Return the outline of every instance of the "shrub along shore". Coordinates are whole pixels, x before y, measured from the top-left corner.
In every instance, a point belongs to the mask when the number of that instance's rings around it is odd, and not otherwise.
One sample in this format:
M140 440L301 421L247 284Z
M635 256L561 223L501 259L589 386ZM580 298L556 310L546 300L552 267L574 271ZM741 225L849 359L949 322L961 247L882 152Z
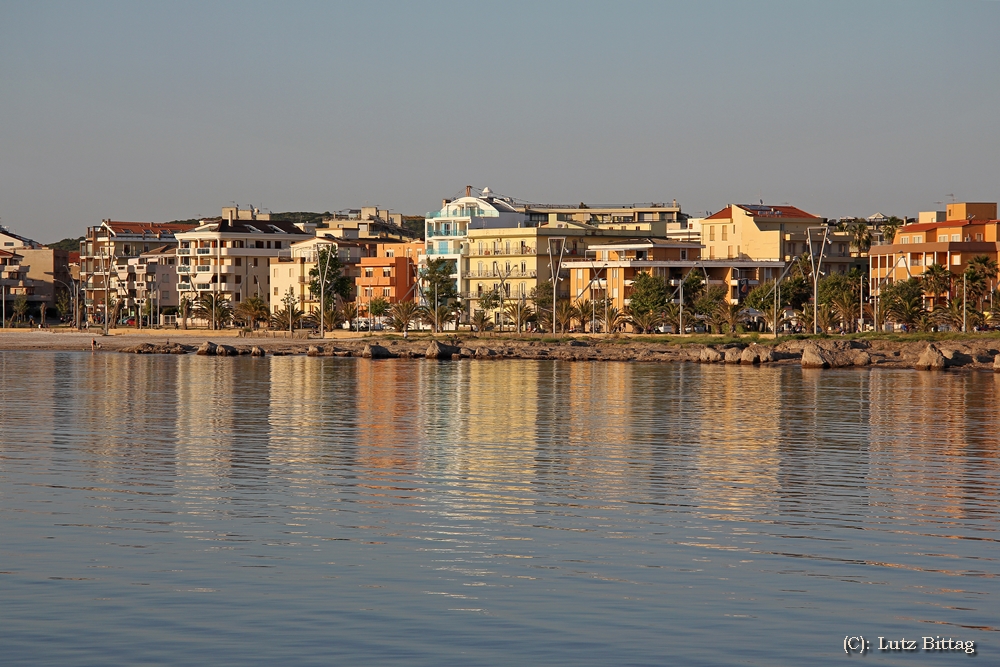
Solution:
M1000 370L1000 334L862 334L850 336L793 336L775 339L759 335L729 336L566 336L562 337L489 335L444 335L412 334L405 339L397 334L316 340L289 338L240 338L223 331L206 331L127 333L105 336L74 332L17 330L0 333L0 350L60 350L154 354L199 354L207 356L274 355L296 355L401 359L429 358L443 360L475 359L480 360L530 359L537 360L646 362L690 362L749 365L800 365L805 368L870 367L934 369L958 368Z

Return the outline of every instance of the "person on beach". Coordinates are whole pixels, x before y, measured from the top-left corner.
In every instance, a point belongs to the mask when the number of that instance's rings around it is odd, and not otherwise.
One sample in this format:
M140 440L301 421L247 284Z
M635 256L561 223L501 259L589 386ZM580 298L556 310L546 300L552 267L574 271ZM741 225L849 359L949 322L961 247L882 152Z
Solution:
M92 352L96 351L96 339L92 339L91 346Z

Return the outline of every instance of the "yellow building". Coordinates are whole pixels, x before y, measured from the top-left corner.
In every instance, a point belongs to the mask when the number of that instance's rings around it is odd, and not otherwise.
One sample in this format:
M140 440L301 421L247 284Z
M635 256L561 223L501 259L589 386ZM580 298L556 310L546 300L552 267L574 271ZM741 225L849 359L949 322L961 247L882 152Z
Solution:
M344 275L356 277L361 259L368 245L326 237L314 237L292 244L288 251L270 259L269 269L270 277L269 305L272 313L285 309L285 301L290 289L294 302L294 306L306 313L318 310L320 301L319 295L313 295L309 289L311 279L309 274L317 265L320 250L326 248L336 253L344 266Z
M813 250L817 253L825 232L829 243L823 253L823 270L827 273L848 273L852 267L866 264L863 253L852 252L850 232L838 232L828 225L826 220L792 206L733 204L703 220L701 230L701 242L705 246L704 257L709 260L731 259L790 262L800 256L810 254L808 229L815 228L812 236Z

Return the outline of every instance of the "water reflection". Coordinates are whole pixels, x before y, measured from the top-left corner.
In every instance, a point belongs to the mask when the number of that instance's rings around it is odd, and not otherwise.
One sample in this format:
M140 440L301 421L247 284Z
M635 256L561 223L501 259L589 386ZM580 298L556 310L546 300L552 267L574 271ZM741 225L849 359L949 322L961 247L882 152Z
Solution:
M308 642L325 635L304 631L315 613L372 614L368 624L351 625L359 662L379 658L380 627L402 628L406 647L423 646L426 665L442 661L441 648L423 643L459 628L465 651L483 661L497 626L518 634L527 653L560 662L657 661L672 634L708 639L718 663L753 635L767 636L776 626L815 636L816 628L863 622L911 634L924 622L988 631L997 593L998 462L995 411L1000 381L994 374L600 363L431 361L285 357L260 359L0 352L0 530L5 571L22 572L24 587L0 576L11 606L31 614L33 581L97 579L129 614L132 585L161 586L145 604L156 606L169 589L227 591L209 618L181 605L228 637L238 625L260 623L253 605L279 599ZM796 664L802 654L743 654L749 664ZM500 626L442 616L451 613L484 615ZM39 542L72 529L73 545ZM119 617L103 611L94 619L112 628ZM0 613L0 619L27 632L19 616ZM139 649L122 662L150 661ZM712 654L690 652L687 663ZM284 638L264 633L279 648ZM58 589L73 601L76 589Z

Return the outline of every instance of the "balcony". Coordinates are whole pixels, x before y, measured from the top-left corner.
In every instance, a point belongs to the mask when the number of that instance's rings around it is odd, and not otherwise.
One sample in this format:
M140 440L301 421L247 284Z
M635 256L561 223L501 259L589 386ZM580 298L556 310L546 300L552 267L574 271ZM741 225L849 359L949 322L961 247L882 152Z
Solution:
M427 238L429 239L437 237L466 237L468 232L464 229L441 230L427 229Z
M188 282L182 282L177 285L178 291L192 291L192 284Z
M214 249L212 248L197 248L196 250L196 254L199 255L208 255L212 254Z
M188 274L193 272L192 269L194 268L190 265L182 265L177 265L177 274Z
M191 254L191 248L177 248L176 250L176 254L180 256L190 256Z

